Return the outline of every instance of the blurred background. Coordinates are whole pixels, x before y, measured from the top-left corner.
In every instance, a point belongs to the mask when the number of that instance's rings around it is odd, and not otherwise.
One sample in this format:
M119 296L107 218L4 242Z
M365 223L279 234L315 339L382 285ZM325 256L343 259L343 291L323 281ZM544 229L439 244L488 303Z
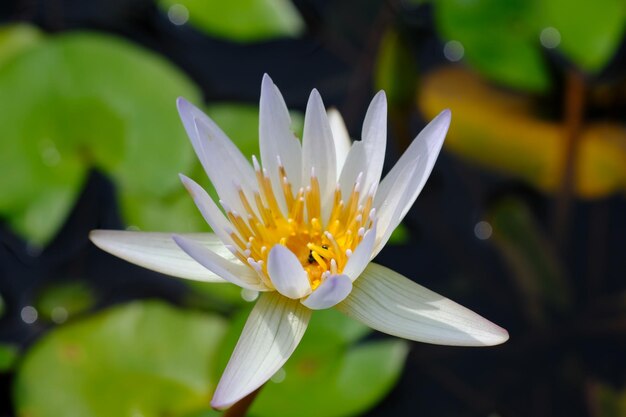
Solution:
M367 104L378 89L386 90L389 101L388 170L426 122L446 107L453 111L452 125L445 146L424 191L377 261L470 308L509 330L511 341L499 347L480 349L432 346L404 341L375 333L331 310L316 315L297 353L263 390L249 413L254 417L307 416L343 417L354 416L626 416L626 41L626 4L621 0L574 1L568 0L344 0L2 0L0 10L0 417L212 417L208 401L251 307L237 288L176 280L136 267L96 249L86 237L93 228L188 232L208 230L177 178L179 171L209 186L178 119L174 99L181 95L203 107L248 156L258 153L258 102L262 73L269 73L293 111L294 131L301 131L303 110L310 90L318 87L326 104L342 111L352 137L358 139Z

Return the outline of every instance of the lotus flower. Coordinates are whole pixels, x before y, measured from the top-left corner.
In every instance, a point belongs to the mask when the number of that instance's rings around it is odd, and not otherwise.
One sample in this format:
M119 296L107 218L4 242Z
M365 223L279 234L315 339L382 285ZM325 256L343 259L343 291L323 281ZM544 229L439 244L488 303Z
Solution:
M383 247L408 211L425 184L440 150L450 122L450 111L444 111L425 127L388 174L380 182L386 145L387 106L384 92L379 92L371 102L363 124L361 140L351 143L341 117L334 110L327 113L318 92L313 90L307 103L302 144L290 129L291 119L281 94L267 74L262 81L260 105L260 162L253 156L251 164L213 121L182 97L177 103L179 112L194 149L219 196L220 209L201 186L181 174L181 180L214 233L184 235L180 234L95 230L90 237L99 248L135 264L173 276L211 282L227 282L261 293L212 398L212 407L219 409L227 408L265 383L287 360L301 341L313 310L333 308L379 331L411 340L444 345L483 346L499 344L509 339L506 331L471 311L419 285L386 267L371 262Z

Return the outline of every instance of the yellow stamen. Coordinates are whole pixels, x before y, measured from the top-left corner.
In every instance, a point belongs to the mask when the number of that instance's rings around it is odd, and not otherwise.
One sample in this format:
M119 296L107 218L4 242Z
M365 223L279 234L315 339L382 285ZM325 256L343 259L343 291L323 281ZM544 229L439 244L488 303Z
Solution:
M339 185L335 190L328 220L321 219L322 205L319 179L313 173L308 184L304 184L294 195L284 167L279 163L277 171L280 181L280 189L274 190L270 178L254 158L254 164L258 191L247 194L242 188L237 191L244 213L239 214L223 204L228 219L234 228L229 233L232 240L234 254L243 264L248 265L258 273L262 281L271 289L274 289L267 271L267 259L272 248L278 244L285 246L297 256L307 274L312 288L316 289L328 275L342 273L350 255L362 239L364 231L370 227L372 223L369 214L374 201L371 193L361 198L360 175L347 200L343 200ZM275 191L283 194L287 213L281 210ZM247 198L254 195L254 201Z

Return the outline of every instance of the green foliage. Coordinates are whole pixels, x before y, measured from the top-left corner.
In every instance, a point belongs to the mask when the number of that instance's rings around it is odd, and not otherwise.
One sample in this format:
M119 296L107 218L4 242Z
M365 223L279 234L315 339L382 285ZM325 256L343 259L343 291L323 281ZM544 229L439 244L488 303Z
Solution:
M0 343L0 373L7 372L12 370L16 362L19 355L19 351L17 347L9 344Z
M626 27L626 3L622 0L575 1L563 0L546 0L539 3L543 22L545 26L557 28L562 38L558 48L573 61L584 70L591 72L599 72L613 56L622 41Z
M7 218L12 227L35 243L43 244L52 236L66 216L82 184L87 170L95 166L111 174L119 186L123 201L130 195L139 201L165 197L178 187L177 173L193 165L193 154L175 110L175 98L181 94L196 102L200 94L186 77L162 58L115 37L86 33L70 33L42 40L0 67L0 109L0 123L3 127L3 139L0 143L0 163L4 170L0 178L0 213Z
M50 285L39 296L36 303L36 308L43 318L60 323L64 322L68 318L79 314L94 306L95 300L95 295L90 287L83 282L75 281Z
M375 75L375 86L377 90L385 90L390 106L405 105L409 105L413 102L415 90L417 86L417 70L414 58L408 46L404 40L397 32L390 30L385 33L381 41L376 62Z
M280 37L295 36L299 35L304 30L304 23L297 10L289 0L240 0L218 1L194 0L159 0L159 4L165 12L174 13L182 7L186 9L191 24L209 34L240 42L257 41Z
M15 57L24 52L41 41L43 37L40 31L34 27L23 24L14 24L12 25L4 26L0 27L0 67Z
M546 28L554 28L561 36L555 47L582 70L594 73L601 71L613 56L623 38L626 25L626 3L620 0L601 0L597 2L558 0L515 0L511 1L483 0L468 1L462 0L443 0L434 2L438 29L445 39L459 41L464 45L466 61L485 76L497 82L517 88L537 92L545 91L551 85L540 41L541 32Z
M207 404L215 384L213 366L216 350L226 330L226 322L221 318L205 314L180 311L159 302L137 302L110 309L88 319L57 328L42 338L26 355L18 371L14 389L16 409L19 415L35 417L57 416L100 417L141 415L145 417L184 416L201 409Z
M386 395L399 377L406 357L408 345L403 340L392 340L357 342L370 332L369 328L348 318L334 310L315 311L302 342L284 367L284 381L275 378L266 384L251 408L250 415L254 417L309 416L334 417L356 415L366 410ZM220 350L219 364L216 368L219 372L224 368L238 338L247 316L246 312L237 316ZM366 385L357 381L367 381Z
M535 14L533 1L517 0L510 1L488 0L465 1L461 0L441 0L436 3L436 22L441 33L446 39L459 41L464 45L466 61L486 76L498 82L522 89L534 91L543 91L548 88L550 82L539 45L539 34L534 23Z

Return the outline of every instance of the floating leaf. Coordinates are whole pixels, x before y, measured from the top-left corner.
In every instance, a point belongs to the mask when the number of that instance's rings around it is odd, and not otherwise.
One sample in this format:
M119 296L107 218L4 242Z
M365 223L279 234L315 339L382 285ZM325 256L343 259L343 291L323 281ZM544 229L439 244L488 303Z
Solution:
M27 50L38 43L43 37L42 33L35 27L24 24L14 24L0 27L0 67L11 59Z
M546 26L555 28L560 33L560 41L558 48L584 70L594 72L602 70L615 53L623 39L626 26L626 3L622 0L575 1L563 0L544 0L539 3L542 13L542 20Z
M437 28L445 39L458 41L464 46L464 56L468 63L488 78L515 88L533 91L546 91L550 85L549 75L539 45L539 32L536 22L536 12L533 7L534 3L523 0L504 1L494 0L478 0L474 1L458 0L442 0L434 2Z
M226 322L219 317L193 312L181 311L159 302L136 302L108 310L83 321L73 323L53 330L36 343L26 355L19 369L15 383L14 397L18 415L36 417L59 416L74 417L100 417L141 415L145 417L182 416L204 409L210 398L215 382L211 377L214 373L213 367L216 350L226 330Z
M176 15L181 15L181 24L187 16L191 24L209 34L241 42L250 41L259 41L273 38L299 35L304 30L304 22L290 0L241 0L219 1L191 0L159 0L159 4L170 16L173 21L177 19Z
M77 32L48 38L41 41L0 68L0 117L4 140L0 142L0 165L4 169L0 179L0 212L18 232L40 244L48 240L66 216L89 168L96 166L114 176L123 193L152 197L167 196L178 184L177 173L186 170L193 162L193 154L175 110L175 98L181 94L196 102L200 94L186 77L166 61L150 52L115 37Z
M56 284L46 287L39 296L36 303L36 307L42 317L57 323L63 323L69 318L85 311L93 306L95 302L95 295L92 290L86 283L79 281L70 281Z
M407 342L400 340L371 341L360 344L355 343L370 332L369 328L348 318L337 311L329 309L315 312L304 337L296 351L274 379L266 384L253 404L250 413L252 417L311 416L334 417L356 415L366 410L382 399L394 385L401 372L407 353ZM223 369L238 338L247 316L245 312L235 318L235 323L231 328L221 349L219 370ZM354 381L369 381L365 385Z
M12 370L16 362L19 355L19 350L17 346L10 345L8 344L0 343L0 373L8 372Z

